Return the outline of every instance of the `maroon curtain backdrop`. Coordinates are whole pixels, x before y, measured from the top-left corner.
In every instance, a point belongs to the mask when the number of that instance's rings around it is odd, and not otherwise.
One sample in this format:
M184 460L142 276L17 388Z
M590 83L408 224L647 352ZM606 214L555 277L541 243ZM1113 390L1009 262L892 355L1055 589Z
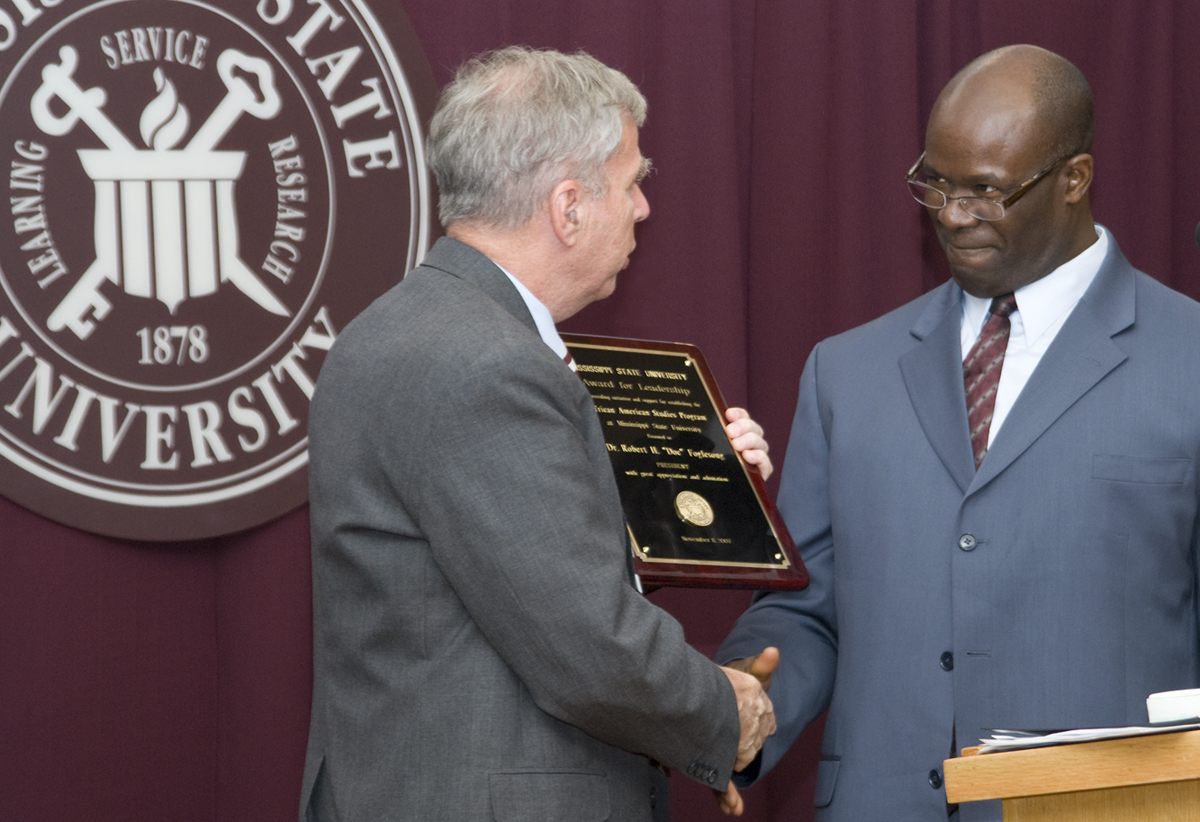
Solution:
M440 84L472 53L510 43L588 51L629 74L649 98L650 114L641 145L657 169L645 187L654 213L639 230L639 248L615 295L569 321L568 330L695 342L704 349L729 400L750 406L782 460L801 366L813 343L899 305L946 278L945 266L900 178L921 149L923 121L937 92L957 68L984 50L1014 42L1034 42L1066 55L1090 77L1097 99L1095 211L1136 265L1192 296L1200 296L1200 257L1191 236L1200 212L1200 51L1186 46L1200 27L1200 6L1189 0L1008 0L792 0L616 0L590 5L541 0L403 0ZM65 529L0 499L0 818L8 820L192 820L234 822L295 819L308 718L311 637L307 515L303 509L252 532L183 545L123 542ZM819 727L811 729L776 771L747 795L748 820L809 820ZM653 598L681 618L693 644L712 652L749 598L743 593L659 592ZM672 791L678 820L722 820L706 790L677 777ZM398 13L398 0L373 0L377 15Z

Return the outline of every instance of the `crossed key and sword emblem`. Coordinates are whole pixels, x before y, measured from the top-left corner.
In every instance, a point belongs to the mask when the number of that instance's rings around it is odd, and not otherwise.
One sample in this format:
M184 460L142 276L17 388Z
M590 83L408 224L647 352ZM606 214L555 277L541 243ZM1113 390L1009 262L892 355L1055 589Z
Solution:
M214 294L219 283L229 282L264 309L279 316L290 316L286 307L241 260L233 184L241 177L247 152L213 150L244 113L264 120L274 118L282 108L269 62L230 48L221 53L215 65L228 92L183 149L154 145L150 150L138 149L102 111L108 97L102 87L82 89L73 78L79 56L74 48L66 45L59 50L60 63L49 63L42 68L42 83L31 99L31 116L43 133L63 137L81 121L106 145L106 150L78 149L83 168L95 185L95 259L50 315L46 325L52 332L68 328L84 340L113 307L99 289L105 280L123 288L127 295L160 299L172 313L184 299ZM180 115L171 131L177 141L186 129L186 109L167 101ZM158 75L161 97L174 95L174 87ZM64 115L55 114L50 105L56 98L67 107ZM145 120L158 98L143 113L143 136L147 135Z

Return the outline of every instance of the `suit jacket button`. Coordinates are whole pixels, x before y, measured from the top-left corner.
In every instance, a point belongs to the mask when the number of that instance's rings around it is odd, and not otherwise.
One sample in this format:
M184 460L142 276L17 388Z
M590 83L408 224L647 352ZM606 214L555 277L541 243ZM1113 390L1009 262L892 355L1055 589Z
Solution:
M964 551L973 551L977 546L977 539L971 534L967 533L959 537L958 544L959 548Z
M942 787L943 782L941 774L936 770L930 770L928 777L928 781L932 788L938 789Z
M948 672L953 670L954 666L954 655L950 652L944 652L940 658L940 665L943 670Z

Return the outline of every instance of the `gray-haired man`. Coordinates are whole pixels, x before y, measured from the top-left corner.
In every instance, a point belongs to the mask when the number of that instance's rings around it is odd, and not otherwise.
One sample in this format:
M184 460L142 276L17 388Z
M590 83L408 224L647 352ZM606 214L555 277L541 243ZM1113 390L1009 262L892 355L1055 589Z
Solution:
M313 711L301 809L304 819L648 820L666 799L656 761L721 790L775 728L770 703L755 677L717 667L686 645L679 624L632 589L622 511L596 413L587 391L567 363L554 324L612 291L634 245L633 226L650 212L638 185L648 167L636 144L646 102L626 77L589 57L513 48L468 63L444 93L430 129L429 157L441 189L441 216L447 232L421 265L344 330L323 368L311 415L311 489L314 554L315 672ZM750 461L771 470L760 428L741 411L731 414L729 434ZM725 807L741 809L732 790Z

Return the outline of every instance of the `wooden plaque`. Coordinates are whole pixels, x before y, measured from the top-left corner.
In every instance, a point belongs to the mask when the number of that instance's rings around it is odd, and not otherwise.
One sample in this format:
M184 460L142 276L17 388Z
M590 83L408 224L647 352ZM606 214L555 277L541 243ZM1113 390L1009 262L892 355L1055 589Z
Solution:
M726 405L699 349L693 345L565 334L563 338L597 407L620 493L632 546L635 570L644 585L774 590L799 589L808 585L808 575L777 510L767 496L759 470L741 460L724 432Z

